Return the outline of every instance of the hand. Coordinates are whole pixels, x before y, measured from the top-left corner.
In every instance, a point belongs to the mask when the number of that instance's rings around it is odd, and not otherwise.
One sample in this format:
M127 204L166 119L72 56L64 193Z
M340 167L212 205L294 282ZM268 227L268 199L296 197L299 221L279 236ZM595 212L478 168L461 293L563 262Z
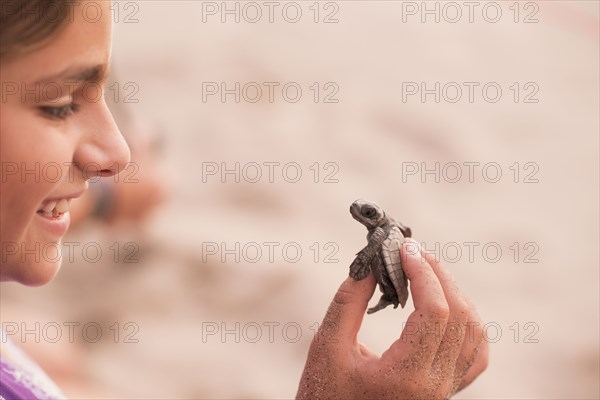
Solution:
M371 273L362 281L355 281L349 277L342 283L327 312L322 325L312 341L296 399L446 399L469 384L486 368L488 360L488 347L482 333L482 323L472 305L460 291L447 269L432 256L421 250L417 242L407 238L400 249L404 270L409 280L415 310L411 313L399 338L380 356L372 353L363 345L357 342L357 337L367 305L375 290L376 282Z

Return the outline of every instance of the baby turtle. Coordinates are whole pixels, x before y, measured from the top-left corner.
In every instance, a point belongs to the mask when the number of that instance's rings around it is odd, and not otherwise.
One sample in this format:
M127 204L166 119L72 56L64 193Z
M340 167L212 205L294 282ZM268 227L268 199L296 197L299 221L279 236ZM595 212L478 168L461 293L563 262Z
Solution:
M350 267L349 275L356 280L363 280L371 270L383 294L377 305L368 309L367 313L371 314L393 303L395 309L400 303L403 309L408 298L408 282L402 267L400 253L400 247L405 237L411 237L411 229L387 216L383 209L373 202L358 199L350 206L350 214L368 229L368 245L360 251Z

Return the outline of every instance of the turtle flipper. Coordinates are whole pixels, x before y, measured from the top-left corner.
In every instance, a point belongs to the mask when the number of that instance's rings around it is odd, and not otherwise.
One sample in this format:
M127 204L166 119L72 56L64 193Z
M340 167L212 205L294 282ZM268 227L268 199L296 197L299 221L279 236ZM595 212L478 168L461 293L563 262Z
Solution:
M375 251L369 246L367 246L360 251L355 259L351 264L349 274L353 279L358 281L363 279L369 274L372 261L375 255Z
M371 268L371 265L378 251L378 246L380 246L386 236L382 228L378 227L368 237L368 245L361 250L351 265L349 275L356 280L362 280L367 276Z
M366 314L371 314L385 308L389 305L394 305L395 309L399 303L399 302L396 290L389 278L385 269L384 262L379 253L373 260L373 262L371 266L373 274L379 285L382 295L377 305L368 309Z
M408 281L402 267L400 252L400 247L404 240L404 238L399 227L395 226L390 231L387 238L384 241L382 245L382 250L385 267L388 273L390 279L397 293L399 302L403 309L409 296L408 285Z
M397 308L398 304L398 299L395 294L391 295L384 293L381 297L379 301L375 306L368 308L367 313L367 314L371 314L378 311L383 309L390 305L394 305L393 309Z
M395 302L389 300L384 296L382 296L379 301L377 305L371 307L367 310L367 314L371 314L385 308L389 305L395 304L393 303ZM396 303L394 307L396 309L397 305Z
M412 237L412 232L410 228L396 221L396 222L398 225L400 230L405 238L408 237L408 238Z

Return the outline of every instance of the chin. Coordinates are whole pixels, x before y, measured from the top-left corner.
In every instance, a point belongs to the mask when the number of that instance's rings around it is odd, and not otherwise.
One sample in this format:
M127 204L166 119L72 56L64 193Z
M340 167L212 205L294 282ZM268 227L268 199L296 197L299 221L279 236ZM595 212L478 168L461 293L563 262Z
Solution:
M52 281L59 271L61 266L61 261L50 265L38 266L37 269L43 268L42 270L36 271L29 276L28 276L26 280L21 282L22 284L33 287L42 286Z
M9 275L1 280L14 281L27 286L35 287L42 286L50 282L57 274L61 266L62 262L60 259L56 261L52 261L40 260L40 262L30 263L19 263L13 267L14 266L2 266L3 269L13 270L12 273L6 274Z
M13 245L7 248L7 259L3 260L2 270L3 280L7 280L14 281L27 286L35 287L44 285L50 282L57 274L61 267L63 260L63 251L61 238L49 237L45 232L39 233L35 230L31 230L18 241L18 245Z

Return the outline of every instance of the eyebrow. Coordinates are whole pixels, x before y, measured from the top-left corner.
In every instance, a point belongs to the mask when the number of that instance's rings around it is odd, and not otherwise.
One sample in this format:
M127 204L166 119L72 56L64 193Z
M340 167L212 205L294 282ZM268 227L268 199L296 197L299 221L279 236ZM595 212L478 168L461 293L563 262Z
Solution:
M42 84L46 84L52 82L98 83L100 83L106 80L109 74L109 66L106 64L97 64L97 65L82 67L71 67L51 76L40 79L33 85Z

